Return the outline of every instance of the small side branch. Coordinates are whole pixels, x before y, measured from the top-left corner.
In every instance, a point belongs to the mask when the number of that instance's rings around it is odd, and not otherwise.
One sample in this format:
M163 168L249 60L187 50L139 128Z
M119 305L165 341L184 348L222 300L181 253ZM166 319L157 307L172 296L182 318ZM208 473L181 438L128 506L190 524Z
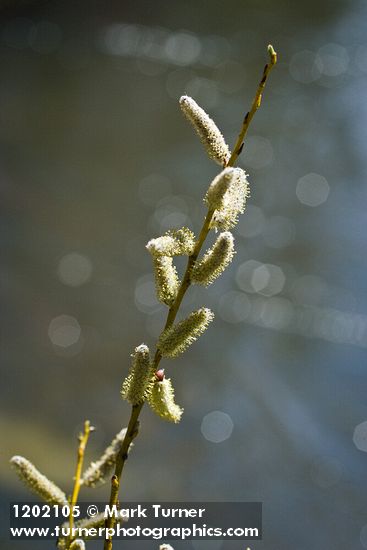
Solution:
M70 543L72 540L72 530L74 525L73 508L77 502L81 485L81 480L82 470L85 452L90 433L94 429L90 425L90 423L87 419L84 424L84 432L79 434L79 443L77 457L77 462L75 474L74 479L74 486L72 494L70 501L70 515L69 519L70 533Z
M261 104L262 94L266 84L266 82L271 71L277 62L277 54L274 49L270 44L268 47L269 58L270 56L269 62L265 65L262 77L257 89L250 111L245 116L241 130L231 156L226 166L233 166L241 153L244 145L244 139L252 119Z

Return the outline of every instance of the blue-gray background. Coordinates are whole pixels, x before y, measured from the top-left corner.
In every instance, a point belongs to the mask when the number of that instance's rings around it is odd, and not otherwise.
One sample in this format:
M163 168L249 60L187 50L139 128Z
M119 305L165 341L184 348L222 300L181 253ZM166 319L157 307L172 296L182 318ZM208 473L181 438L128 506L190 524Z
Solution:
M143 411L141 432L124 474L122 497L131 500L261 500L264 506L264 539L250 548L313 550L359 550L367 546L367 430L366 357L367 333L366 260L366 162L367 6L365 1L245 1L61 2L2 2L0 13L0 86L2 297L1 406L1 474L3 499L30 498L7 464L12 454L23 454L70 493L75 459L76 437L87 417L98 429L90 440L88 459L95 458L128 418L129 408L118 395L132 349L143 341L153 347L165 314L152 295L151 263L144 243L173 226L188 225L198 231L204 215L203 194L219 168L210 162L177 105L180 94L191 94L215 119L232 145L267 59L266 46L271 41L279 54L279 62L270 79L262 105L251 126L240 163L249 173L251 192L248 209L235 232L237 253L231 268L209 289L190 289L184 311L204 305L213 308L217 316L209 331L179 361L163 362L176 387L177 400L186 410L179 426L164 423L147 409ZM106 499L107 487L95 493L85 490L82 498ZM22 543L13 548L50 548L50 543ZM187 543L176 548L204 549ZM204 550L222 548L214 541Z

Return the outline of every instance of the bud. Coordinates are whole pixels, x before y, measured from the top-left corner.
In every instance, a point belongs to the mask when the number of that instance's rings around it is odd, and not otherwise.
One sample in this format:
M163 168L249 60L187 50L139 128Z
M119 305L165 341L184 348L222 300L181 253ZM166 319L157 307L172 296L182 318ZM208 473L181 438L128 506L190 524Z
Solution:
M249 195L249 187L245 171L240 168L234 168L235 175L232 180L228 190L225 194L223 206L219 209L215 211L211 224L211 227L215 227L223 230L227 230L233 227L237 224L239 214L244 212L247 198Z
M230 152L222 134L214 122L202 108L189 96L182 96L179 101L182 110L187 119L190 121L200 138L210 158L211 158L220 165L225 166L230 158Z
M277 54L274 49L272 45L270 43L268 46L268 51L270 58L272 64L276 64L277 60Z
M174 550L174 548L170 545L166 543L163 544L159 546L159 550Z
M174 390L170 379L165 378L161 381L155 381L150 395L148 401L154 412L166 420L176 423L180 421L183 411L174 401Z
M158 381L162 381L164 379L165 375L164 373L165 371L164 369L160 369L155 372L155 376Z
M145 401L151 389L153 375L150 357L149 348L143 344L136 348L134 353L132 355L132 364L128 375L123 383L121 393L122 397L128 401L133 405L137 405Z
M236 175L236 169L229 167L226 168L216 176L210 185L206 194L204 200L209 209L222 209L225 205L226 193L227 193Z
M192 254L195 246L195 237L193 232L187 228L184 227L180 229L167 231L165 235L151 240L147 243L146 247L151 254L156 257L163 256L190 255Z
M45 476L38 471L34 465L22 456L15 456L11 458L10 463L15 469L20 479L30 490L38 495L48 503L63 506L68 504L67 498L63 491Z
M158 341L157 346L163 357L176 357L186 350L205 330L210 322L213 320L214 316L210 309L202 308L191 313L189 317L163 331Z
M121 448L127 429L123 428L115 437L110 444L105 450L101 456L96 462L92 462L83 475L81 481L82 484L89 487L95 487L104 483L105 483L106 479L116 462L116 458Z
M199 284L207 286L214 282L217 277L222 273L232 260L234 255L234 240L233 235L229 232L225 232L220 234L212 247L206 252L201 261L197 262L194 266L191 272L190 278L193 283Z
M180 283L176 268L173 264L173 258L168 256L153 256L153 262L155 278L156 291L158 300L168 306L172 305L176 298Z

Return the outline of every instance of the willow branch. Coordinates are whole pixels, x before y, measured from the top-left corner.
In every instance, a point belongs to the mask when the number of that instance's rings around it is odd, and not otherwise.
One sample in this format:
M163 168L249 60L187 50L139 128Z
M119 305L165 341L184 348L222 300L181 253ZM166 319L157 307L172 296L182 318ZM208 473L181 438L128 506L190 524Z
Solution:
M116 463L115 472L111 479L111 490L109 503L110 507L117 505L122 473L125 464L128 457L129 448L133 440L138 435L138 421L144 402L140 404L132 406L131 413L127 430L121 449L117 457ZM182 301L190 285L190 272L196 261L208 234L210 230L210 225L215 211L209 209L205 219L195 246L193 253L189 256L187 266L175 300L168 312L164 330L170 327L174 322L180 307ZM268 45L268 51L270 56L270 60L264 68L263 75L257 90L250 110L246 115L239 135L231 156L226 166L233 166L242 150L244 139L251 121L261 102L262 93L269 74L277 60L277 55L272 46ZM162 357L158 349L155 350L154 363L155 370L157 370ZM106 521L106 527L111 528L115 527L116 519L110 516ZM104 550L112 550L112 537L104 541Z

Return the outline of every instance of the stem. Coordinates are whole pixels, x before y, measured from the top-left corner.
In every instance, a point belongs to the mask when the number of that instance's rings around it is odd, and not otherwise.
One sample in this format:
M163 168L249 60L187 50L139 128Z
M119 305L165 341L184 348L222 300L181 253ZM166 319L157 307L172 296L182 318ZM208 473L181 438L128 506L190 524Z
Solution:
M226 166L233 166L238 157L242 151L246 134L253 117L261 104L262 94L268 77L272 69L277 62L277 55L272 46L268 45L268 51L270 58L269 62L265 65L262 77L253 100L251 108L245 116L241 130L231 156Z
M128 451L133 439L137 436L138 430L138 419L144 403L132 406L131 413L126 434L120 451L117 457L116 463L115 472L111 479L111 489L109 505L110 507L118 504L118 496L122 472L126 461L128 457ZM199 254L209 232L212 218L214 214L214 210L209 210L206 216L192 255L188 259L187 267L175 300L168 312L167 318L163 331L174 323L182 301L190 285L190 276L191 270ZM261 102L262 93L269 74L277 60L277 55L272 46L268 45L268 50L270 57L269 63L265 66L262 77L257 90L250 110L246 115L239 135L231 156L226 166L233 166L242 150L243 146L243 141L247 132L248 128L255 113L260 106ZM157 348L154 358L154 365L156 371L162 358L162 356ZM106 521L106 528L110 528L115 526L116 521L114 517L109 517ZM104 550L112 550L112 537L104 541Z
M86 446L89 438L90 432L94 429L90 427L90 423L87 419L84 424L84 432L79 435L79 443L77 457L77 462L74 480L74 485L72 494L70 502L70 514L69 518L70 536L70 543L72 540L72 531L74 523L73 509L77 502L80 489L81 485L81 480L82 468Z
M121 479L121 474L128 456L128 451L133 439L137 436L138 430L138 419L144 403L143 401L141 404L132 406L131 413L127 430L122 446L116 461L115 472L111 479L111 490L109 504L111 510L113 506L118 504L118 496ZM210 223L215 210L209 210L205 219L194 250L193 254L189 257L185 273L183 278L174 303L169 310L164 330L173 324L184 296L190 285L190 275L191 269L197 258L210 229ZM154 367L156 371L162 358L160 352L156 350L154 361ZM116 525L116 520L113 515L106 520L106 528L112 528ZM104 546L104 550L112 550L112 537L105 540Z

